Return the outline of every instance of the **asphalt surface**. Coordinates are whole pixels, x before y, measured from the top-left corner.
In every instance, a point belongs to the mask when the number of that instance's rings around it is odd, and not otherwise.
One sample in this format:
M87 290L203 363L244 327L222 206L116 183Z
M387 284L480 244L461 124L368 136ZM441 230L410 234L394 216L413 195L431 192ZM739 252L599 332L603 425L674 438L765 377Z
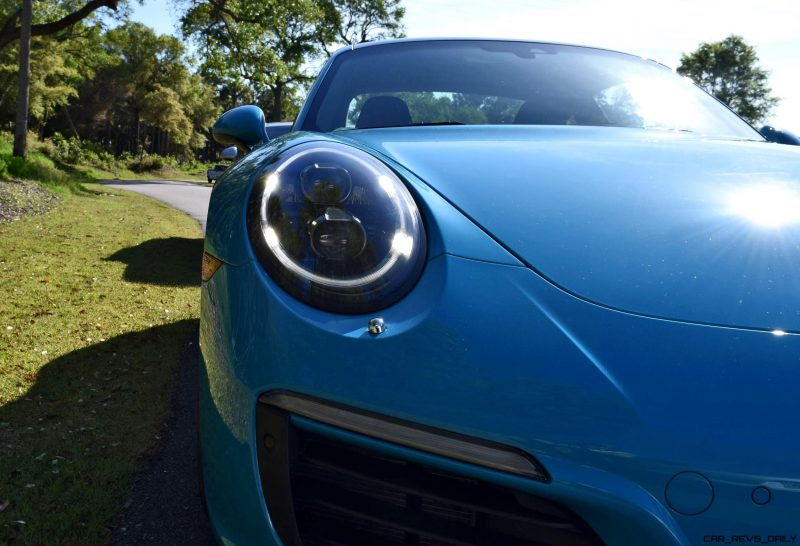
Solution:
M197 453L198 345L196 335L184 351L176 379L173 394L173 413L164 431L160 434L161 442L148 463L136 479L132 492L110 541L110 546L169 545L190 544L196 546L215 545L216 541L211 530L201 499L199 491Z
M104 185L120 189L128 190L143 194L163 202L186 213L199 222L205 233L207 210L212 188L208 186L203 186L187 182L169 181L114 181L112 182L104 182Z
M196 335L188 343L181 359L172 396L172 413L167 425L160 435L161 441L144 468L136 478L132 492L110 541L110 546L159 545L190 544L200 546L217 544L201 501L198 479L197 444L198 375L197 371L199 356L198 340ZM183 182L131 182L107 183L113 187L133 191L147 195L185 212L197 220L205 231L206 217L211 188Z

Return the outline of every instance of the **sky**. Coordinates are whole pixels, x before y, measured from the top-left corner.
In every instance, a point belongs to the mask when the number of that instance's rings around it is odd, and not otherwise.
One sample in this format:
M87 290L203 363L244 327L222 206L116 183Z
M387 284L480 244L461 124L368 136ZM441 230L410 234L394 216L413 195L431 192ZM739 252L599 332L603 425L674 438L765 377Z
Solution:
M653 59L673 68L679 66L681 55L695 50L700 43L721 40L731 34L741 35L747 43L755 47L762 67L770 72L770 83L774 94L782 99L769 122L800 134L800 0L790 0L601 0L404 0L406 34L410 37L480 37L515 38L572 43L614 49ZM153 27L160 33L174 33L177 19L170 0L146 0L144 5L135 7L133 18Z

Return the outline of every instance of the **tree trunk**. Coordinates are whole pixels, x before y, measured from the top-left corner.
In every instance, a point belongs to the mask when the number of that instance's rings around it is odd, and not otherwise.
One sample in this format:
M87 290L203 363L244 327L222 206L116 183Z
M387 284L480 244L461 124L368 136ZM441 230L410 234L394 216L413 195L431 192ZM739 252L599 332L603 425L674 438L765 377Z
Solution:
M64 109L65 116L73 133L75 137L75 138L80 139L80 137L69 113L67 105L63 105L63 111Z
M135 152L141 156L139 147L140 145L140 138L141 126L139 113L137 110L135 113L135 142L134 140L135 148Z
M21 20L19 59L19 94L18 98L13 155L19 157L27 157L27 137L29 106L30 63L32 9L32 0L23 0L23 6Z
M273 102L272 121L278 122L282 120L282 96L284 88L284 83L276 83L273 88Z

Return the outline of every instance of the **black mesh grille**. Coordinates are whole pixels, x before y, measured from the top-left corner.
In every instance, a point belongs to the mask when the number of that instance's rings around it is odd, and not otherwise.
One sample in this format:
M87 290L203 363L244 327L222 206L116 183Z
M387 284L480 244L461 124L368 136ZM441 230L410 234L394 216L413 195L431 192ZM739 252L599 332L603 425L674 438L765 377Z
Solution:
M259 419L259 432L271 451L262 447L260 458L265 495L272 520L284 543L308 546L399 545L448 546L584 546L602 545L602 541L576 514L555 503L536 496L454 474L338 441L310 432L292 427L286 414L274 408L261 408ZM286 444L286 450L279 449L281 442Z

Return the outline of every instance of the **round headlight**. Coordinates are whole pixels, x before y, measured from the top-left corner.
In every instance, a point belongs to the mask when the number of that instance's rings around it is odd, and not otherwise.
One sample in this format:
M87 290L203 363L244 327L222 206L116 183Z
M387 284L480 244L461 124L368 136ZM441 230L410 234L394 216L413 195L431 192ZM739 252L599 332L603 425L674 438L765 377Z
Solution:
M405 295L417 281L425 260L426 242L420 214L410 193L394 172L371 155L350 146L326 142L310 142L284 150L261 174L251 196L248 219L251 243L266 271L284 290L308 304L325 310L342 313L367 313L393 304Z

